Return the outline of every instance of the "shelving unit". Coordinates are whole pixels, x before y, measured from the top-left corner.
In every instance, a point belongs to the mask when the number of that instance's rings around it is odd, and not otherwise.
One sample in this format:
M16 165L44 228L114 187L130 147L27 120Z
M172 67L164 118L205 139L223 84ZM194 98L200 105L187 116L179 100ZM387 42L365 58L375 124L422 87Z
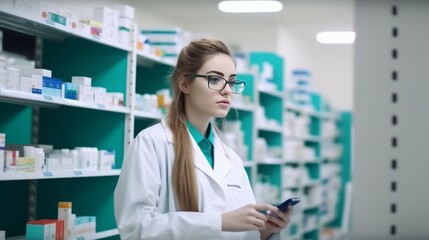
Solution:
M136 110L135 94L154 94L159 90L169 88L168 76L175 64L158 57L138 52L135 46L123 46L68 32L56 26L1 8L0 13L0 27L23 33L34 38L40 45L35 44L33 53L40 52L40 67L52 70L53 76L68 81L74 76L91 76L94 86L101 86L112 92L124 93L124 107L114 107L97 104L85 104L78 101L19 92L7 89L0 89L0 131L7 134L6 143L23 145L40 144L53 144L55 148L73 148L79 146L92 146L102 149L114 150L116 154L115 169L106 171L75 171L56 173L40 173L0 174L0 191L10 193L0 199L0 226L4 227L8 238L25 235L25 224L29 217L29 205L36 203L36 218L56 218L58 201L72 201L75 215L93 215L97 217L97 234L88 239L96 239L109 237L118 238L113 212L113 193L121 167L125 149L135 136L143 129L157 122L163 117L162 113ZM276 193L269 202L278 205L290 192L303 197L314 189L323 186L328 180L345 172L335 172L323 179L320 173L323 166L339 162L335 159L320 158L322 142L332 140L321 135L320 126L323 121L336 121L339 125L343 120L337 114L306 110L285 101L284 77L284 62L280 56L269 52L251 52L249 56L249 68L255 70L245 73L238 73L237 78L246 82L246 88L241 97L243 101L235 102L226 119L227 125L231 121L238 121L243 135L242 141L247 148L243 153L243 162L252 185L256 186L260 174L264 175L266 181L276 187ZM318 217L323 202L309 203L302 202L295 210L294 223L281 234L290 239L317 238L319 228L335 217L321 221ZM287 136L284 126L286 122L285 111L310 117L309 136ZM314 149L316 155L315 159L287 159L284 150L287 139L302 141L305 146ZM285 184L290 176L283 174L289 168L297 169L310 175L310 180ZM272 77L269 81L276 89L260 86L265 61L274 66ZM261 156L256 149L258 138L264 139L269 150L267 156ZM268 121L258 126L261 115ZM314 101L320 101L320 96L315 95ZM341 131L347 130L347 126L342 124ZM341 143L341 139L335 138L335 143ZM34 193L34 186L38 188Z

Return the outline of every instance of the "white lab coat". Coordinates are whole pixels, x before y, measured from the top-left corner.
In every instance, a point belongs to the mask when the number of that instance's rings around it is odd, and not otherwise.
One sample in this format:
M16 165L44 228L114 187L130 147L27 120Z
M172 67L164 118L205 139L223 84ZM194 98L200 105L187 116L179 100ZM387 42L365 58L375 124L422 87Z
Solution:
M199 147L191 135L198 188L198 195L200 212L178 212L171 182L171 175L174 161L173 140L172 131L164 120L140 132L135 139L126 153L121 172L114 195L115 216L121 239L202 239L206 240L213 239L260 239L260 231L236 232L221 232L221 214L255 202L251 187L241 160L236 154L221 142L218 135L214 133L214 169L212 169Z

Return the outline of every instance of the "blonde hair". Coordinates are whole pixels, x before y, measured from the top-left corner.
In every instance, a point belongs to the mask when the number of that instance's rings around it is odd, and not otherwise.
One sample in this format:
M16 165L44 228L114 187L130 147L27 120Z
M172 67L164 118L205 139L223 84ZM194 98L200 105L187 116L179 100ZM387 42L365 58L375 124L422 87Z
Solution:
M172 173L172 180L173 188L180 210L199 212L198 201L198 197L196 176L193 158L193 153L191 140L187 130L185 110L185 96L180 87L185 82L190 82L194 80L194 76L207 60L207 57L218 54L224 54L228 55L233 59L231 52L225 44L218 40L203 39L190 42L190 44L183 48L179 54L177 64L172 73L171 79L172 93L172 100L168 116L168 123L173 133L174 149L174 163Z

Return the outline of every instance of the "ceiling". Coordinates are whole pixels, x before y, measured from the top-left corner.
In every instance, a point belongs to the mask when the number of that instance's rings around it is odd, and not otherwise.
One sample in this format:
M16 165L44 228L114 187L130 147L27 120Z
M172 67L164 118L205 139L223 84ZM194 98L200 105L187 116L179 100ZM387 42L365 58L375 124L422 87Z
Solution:
M158 13L162 18L180 21L192 19L194 21L205 20L209 19L214 20L248 22L258 21L259 22L289 24L329 24L338 23L342 21L350 22L352 18L353 6L353 0L280 0L284 6L283 11L276 13L242 13L236 14L220 12L217 8L217 4L222 0L126 0L129 4L137 8L145 10L152 13Z

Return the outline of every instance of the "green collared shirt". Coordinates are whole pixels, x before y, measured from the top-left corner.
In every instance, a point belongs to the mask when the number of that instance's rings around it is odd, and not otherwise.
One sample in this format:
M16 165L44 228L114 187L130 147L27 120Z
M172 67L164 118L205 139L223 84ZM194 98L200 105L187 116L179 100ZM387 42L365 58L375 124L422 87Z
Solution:
M193 124L188 121L186 123L189 131L201 150L208 161L212 168L214 167L213 152L214 154L214 139L212 127L210 123L209 124L207 132L208 131L209 131L208 136L207 138L199 132Z

